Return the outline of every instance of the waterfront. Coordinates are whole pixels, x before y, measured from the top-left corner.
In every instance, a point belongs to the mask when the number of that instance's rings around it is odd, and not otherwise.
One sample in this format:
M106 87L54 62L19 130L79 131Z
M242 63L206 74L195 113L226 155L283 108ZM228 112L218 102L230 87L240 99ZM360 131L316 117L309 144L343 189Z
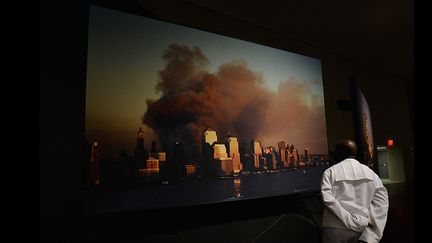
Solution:
M91 192L84 192L84 212L87 214L149 209L160 208L176 207L236 200L253 199L253 198L292 194L303 192L319 191L321 175L329 165L323 165L314 167L295 169L276 172L267 172L245 176L198 179L165 184L158 184L142 186L121 190L112 191L102 190Z

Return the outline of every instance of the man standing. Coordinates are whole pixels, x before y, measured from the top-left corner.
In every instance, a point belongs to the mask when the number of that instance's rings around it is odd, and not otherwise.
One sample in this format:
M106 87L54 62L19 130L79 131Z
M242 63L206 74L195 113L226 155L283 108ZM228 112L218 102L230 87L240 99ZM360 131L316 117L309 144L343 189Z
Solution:
M342 243L361 242L374 243L379 242L382 237L387 218L388 206L388 194L379 177L372 170L355 159L357 148L355 142L348 140L343 140L336 144L334 152L336 164L326 170L323 174L321 184L321 192L324 205L323 220L322 224L323 228L323 243Z

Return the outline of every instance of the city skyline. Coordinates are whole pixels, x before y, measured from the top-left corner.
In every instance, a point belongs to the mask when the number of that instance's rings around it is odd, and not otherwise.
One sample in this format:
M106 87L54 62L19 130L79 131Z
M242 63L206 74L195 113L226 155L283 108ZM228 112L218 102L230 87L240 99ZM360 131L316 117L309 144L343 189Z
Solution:
M237 144L245 145L255 141L259 143L260 149L272 148L276 150L280 148L280 143L284 143L287 149L291 146L297 150L302 151L306 150L310 151L310 147L299 147L294 144L296 143L287 143L287 140L281 140L275 144L263 144L259 138L249 140L245 140L233 135L229 133L221 136L215 135L219 138L224 138L222 139L213 140L215 144L225 144L227 152L229 150L226 143L231 141L228 139L235 139ZM107 159L113 158L117 155L122 151L127 153L129 155L133 155L135 150L137 146L137 131L134 131L133 139L131 139L131 146L127 148L120 148L116 150L111 149L107 150L113 152L110 154L103 153L105 144L103 139L97 140L87 140L86 143L91 144L97 143L101 150L104 155L102 158ZM143 148L148 151L153 151L153 147L158 152L168 152L161 148L159 142L155 140L148 140L144 139ZM328 153L308 153L311 155L328 155ZM177 141L182 141L182 139L178 137ZM142 128L140 126L139 133Z
M201 153L193 157L193 161L189 159L182 140L178 137L170 150L159 150L155 141L151 142L150 151L143 147L145 143L141 126L136 135L136 144L133 156L124 151L120 151L117 155L110 158L102 158L101 153L103 149L103 141L95 141L88 144L87 162L89 173L88 182L90 187L102 184L118 183L118 178L122 178L130 183L137 185L147 182L161 182L176 181L189 179L223 177L230 176L246 176L250 174L269 172L279 172L289 169L324 165L329 156L310 153L308 148L297 148L294 143L278 142L277 147L267 144L262 144L257 138L244 143L239 143L237 137L230 135L217 137L217 131L207 128L201 135L202 142ZM106 170L111 171L108 175Z

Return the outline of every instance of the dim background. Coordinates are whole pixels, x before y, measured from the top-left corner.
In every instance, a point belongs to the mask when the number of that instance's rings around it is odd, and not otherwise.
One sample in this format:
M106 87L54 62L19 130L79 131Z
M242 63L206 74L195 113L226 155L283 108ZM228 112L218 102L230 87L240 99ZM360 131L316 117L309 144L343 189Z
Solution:
M413 3L409 1L391 1L344 3L291 1L287 3L242 1L163 1L124 1L114 4L106 0L104 4L119 8L140 10L165 20L310 56L320 58L322 63L328 144L331 149L338 140L353 137L352 116L349 112L338 110L337 100L349 100L348 75L355 75L368 100L371 112L375 145L385 145L386 138L393 138L396 145L401 147L406 183L388 185L390 192L390 214L382 242L394 242L392 236L400 242L413 242L413 219L412 212L414 173L413 147L414 131L413 88L414 79L413 42ZM80 217L82 207L81 186L81 165L84 122L85 92L85 63L87 40L88 2L63 3L42 1L40 5L40 35L39 39L40 61L40 146L39 185L40 241L45 242L85 242L88 236ZM200 227L179 231L175 238L160 234L111 238L120 242L134 242L146 239L150 242L198 242L213 238L214 242L226 241L249 242L282 215L266 215L258 218ZM319 234L309 222L296 215L287 215L259 239L263 242L319 242Z

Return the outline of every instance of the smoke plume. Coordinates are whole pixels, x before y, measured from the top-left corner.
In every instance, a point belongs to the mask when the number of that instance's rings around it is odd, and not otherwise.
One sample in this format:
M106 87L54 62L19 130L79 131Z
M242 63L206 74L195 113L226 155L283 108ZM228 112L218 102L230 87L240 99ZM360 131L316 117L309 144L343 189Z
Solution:
M156 90L161 93L161 97L155 100L147 99L147 110L142 118L143 123L152 129L156 134L163 149L170 150L176 139L182 139L186 151L199 153L203 131L207 128L211 128L217 131L219 140L229 132L243 141L266 136L270 138L265 140L272 143L277 140L290 139L295 142L297 135L304 136L310 140L311 132L315 132L322 128L318 125L312 129L306 124L311 121L318 121L324 119L316 111L322 104L309 94L309 90L306 85L296 82L282 82L278 92L271 91L264 86L263 79L259 72L252 71L244 60L235 60L221 65L215 74L206 71L207 58L198 46L192 48L174 43L169 46L162 56L166 64L165 68L159 72L159 78Z
M309 152L314 153L327 153L327 141L324 110L323 103L323 97L314 94L308 84L294 79L290 79L280 83L278 90L272 97L270 105L271 108L267 110L265 125L261 130L258 137L261 137L264 144L269 144L274 145L283 140L289 144L293 144L298 149L302 152L305 148L309 148Z
M262 125L269 98L268 93L262 83L262 77L248 68L246 63L240 59L221 65L216 73L210 73L204 70L208 60L198 47L190 48L186 46L175 44L171 44L163 54L166 65L164 69L159 72L159 79L156 89L163 94L158 100L147 100L147 111L143 117L143 123L153 129L157 134L163 148L167 149L177 137L182 140L185 145L192 147L197 153L203 132L207 128L215 129L220 137L222 132L230 130L231 134L244 138L248 138L256 136Z

